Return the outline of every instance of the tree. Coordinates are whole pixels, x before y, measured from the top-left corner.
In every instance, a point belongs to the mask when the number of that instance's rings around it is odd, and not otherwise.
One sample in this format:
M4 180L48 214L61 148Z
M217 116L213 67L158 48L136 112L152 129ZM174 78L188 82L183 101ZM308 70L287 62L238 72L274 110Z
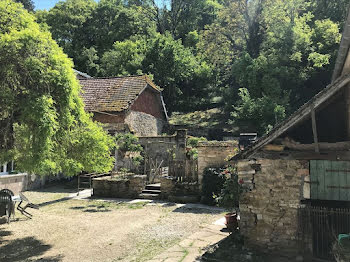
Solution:
M50 33L42 30L35 21L34 16L30 14L18 4L10 0L2 0L0 4L0 126L0 163L15 159L18 169L37 174L51 174L62 172L67 175L73 175L83 170L90 172L107 172L113 167L113 160L110 156L110 151L113 145L113 139L106 134L100 126L93 122L84 110L84 106L80 94L80 86L72 69L72 63L52 39Z
M33 1L31 0L15 0L16 2L21 3L23 4L24 8L31 12L33 12L35 7Z
M161 1L151 0L145 3L149 8L146 9L152 20L156 22L158 31L162 34L170 32L175 39L184 39L189 32L203 30L205 26L211 24L215 20L218 9L219 10L221 1L213 0L165 0Z
M87 33L85 28L86 22L91 16L97 5L94 0L69 0L65 1L60 1L44 15L40 14L40 22L45 22L50 28L53 37L69 56L75 60L81 55L81 50L85 47L90 48L89 43L84 42L86 39L85 34Z
M149 33L154 31L154 25L143 13L143 7L133 5L129 7L125 6L122 0L101 0L92 14L85 24L87 32L84 42L89 43L86 47L94 46L96 49L100 57L102 57L103 53L112 48L113 44L117 41L123 41L135 35L142 35L147 36Z
M104 54L101 60L101 71L102 75L111 76L136 75L142 73L142 63L144 59L146 50L147 42L145 39L140 38L138 39L135 38L121 42L115 42L112 49L104 53Z
M203 46L205 56L216 65L219 90L224 97L226 111L231 111L234 104L233 123L242 127L241 119L249 123L250 128L258 130L263 133L267 131L285 116L295 109L327 84L340 39L339 28L337 24L328 19L317 20L309 10L310 4L307 0L254 0L250 1L238 0L229 3L227 8L221 10L218 15L218 20L208 28L203 37L201 45Z

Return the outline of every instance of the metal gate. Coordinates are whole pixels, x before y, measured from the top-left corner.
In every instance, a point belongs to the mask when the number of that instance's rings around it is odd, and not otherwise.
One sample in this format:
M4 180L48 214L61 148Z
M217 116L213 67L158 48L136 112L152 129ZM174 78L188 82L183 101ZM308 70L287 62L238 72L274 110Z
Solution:
M337 240L338 234L346 234L350 232L350 209L316 207L308 206L298 209L298 218L299 232L298 237L300 242L301 248L306 248L311 242L313 254L315 257L323 259L334 260L334 256L332 250L334 244Z

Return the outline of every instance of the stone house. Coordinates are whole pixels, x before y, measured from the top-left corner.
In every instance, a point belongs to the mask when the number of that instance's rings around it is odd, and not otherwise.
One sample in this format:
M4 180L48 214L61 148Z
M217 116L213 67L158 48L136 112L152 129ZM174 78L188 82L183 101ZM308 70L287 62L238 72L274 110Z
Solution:
M303 253L326 259L332 258L332 247L338 234L350 232L350 88L350 15L348 16L342 38L331 83L287 119L274 128L270 133L262 137L256 142L233 158L234 162L237 166L237 171L245 190L240 199L241 222L240 227L248 245L258 247L269 252L276 251L294 255Z
M85 105L85 109L89 112L93 113L93 119L104 124L106 129L112 134L119 132L131 132L138 136L154 136L161 135L168 122L168 117L161 91L146 75L142 76L110 77L112 78L90 78L80 74L76 74L79 80L83 90L82 95Z

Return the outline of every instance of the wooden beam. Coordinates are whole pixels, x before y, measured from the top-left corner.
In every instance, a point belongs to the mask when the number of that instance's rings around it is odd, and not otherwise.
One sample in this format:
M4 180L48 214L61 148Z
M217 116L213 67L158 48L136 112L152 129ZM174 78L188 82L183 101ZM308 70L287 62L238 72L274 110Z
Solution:
M277 138L290 128L300 122L306 119L310 114L310 104L312 103L316 109L338 91L350 82L350 76L347 75L336 81L331 85L328 86L310 100L310 101L300 108L286 120L277 126L268 134L259 139L257 142L241 154L237 155L238 158L244 158L252 156L255 150L256 151L265 145Z
M312 127L313 135L315 148L315 152L318 153L320 152L320 150L318 142L318 138L317 129L315 113L315 108L313 104L311 104L311 111Z
M312 151L287 151L281 152L265 151L261 151L255 154L254 157L256 159L271 159L282 160L280 159L287 160L331 160L338 161L342 160L345 161L349 161L350 159L350 153L349 151L345 151L339 150L341 151L322 151L321 155Z
M328 151L340 151L344 150L345 151L349 151L350 149L350 141L346 141L342 142L331 143L323 142L319 142L318 145L319 149L325 150ZM316 146L313 142L313 144L301 144L294 142L285 140L281 143L289 149L300 151L312 151L314 150Z

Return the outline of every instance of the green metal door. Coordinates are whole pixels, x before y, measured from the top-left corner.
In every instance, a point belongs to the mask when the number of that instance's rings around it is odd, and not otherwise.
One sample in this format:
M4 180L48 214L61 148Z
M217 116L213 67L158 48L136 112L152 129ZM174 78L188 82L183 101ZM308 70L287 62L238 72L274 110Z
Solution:
M328 200L333 200L350 201L350 162L346 161L338 161L316 160L310 160L310 172L311 194L311 199Z

